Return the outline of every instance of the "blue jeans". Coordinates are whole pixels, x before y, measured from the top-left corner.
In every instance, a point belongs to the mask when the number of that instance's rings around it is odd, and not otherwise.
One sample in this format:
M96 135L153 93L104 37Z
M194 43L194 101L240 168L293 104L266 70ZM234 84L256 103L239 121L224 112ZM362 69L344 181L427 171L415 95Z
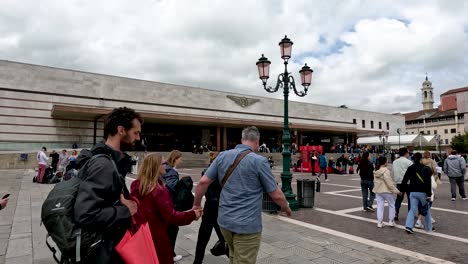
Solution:
M428 204L427 198L427 194L423 192L411 192L410 194L411 208L406 219L406 227L413 228L414 224L414 219L418 212L418 207L422 207L426 205L427 202ZM427 215L425 217L425 230L429 232L432 232L431 212L430 207L427 211Z
M375 199L375 193L373 193L374 183L373 181L363 180L361 180L361 186L363 201L363 209L365 209L368 207L372 207L374 199Z

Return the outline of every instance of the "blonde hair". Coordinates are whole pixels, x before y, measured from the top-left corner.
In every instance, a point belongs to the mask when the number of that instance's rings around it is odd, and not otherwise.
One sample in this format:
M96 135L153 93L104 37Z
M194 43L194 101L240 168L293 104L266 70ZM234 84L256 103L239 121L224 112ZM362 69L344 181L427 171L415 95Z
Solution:
M138 178L140 182L139 191L141 196L144 196L151 192L155 187L163 187L158 181L160 174L160 169L163 162L163 158L161 154L153 153L146 156L140 168L139 167Z
M423 158L431 158L431 153L429 151L425 151L423 154Z
M209 160L210 164L215 160L219 153L220 152L215 152L213 151L209 153Z
M168 160L167 158L167 163L172 167L176 166L175 165L175 161L179 158L182 157L182 153L180 151L176 150L172 150L169 155Z

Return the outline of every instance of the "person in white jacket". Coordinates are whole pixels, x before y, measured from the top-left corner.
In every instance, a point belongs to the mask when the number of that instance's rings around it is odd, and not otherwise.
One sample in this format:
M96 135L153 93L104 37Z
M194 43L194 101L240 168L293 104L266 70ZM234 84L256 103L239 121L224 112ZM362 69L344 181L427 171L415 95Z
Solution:
M394 228L395 206L395 199L394 194L402 195L395 185L389 171L387 167L387 160L385 156L380 156L378 159L378 164L374 173L374 186L373 191L376 195L377 201L377 218L378 222L377 227L381 229L384 225L383 221L384 209L384 202L387 201L389 209L389 220L388 225Z
M49 159L45 153L47 151L46 147L42 147L41 152L40 150L37 154L38 168L37 181L38 183L42 183L46 168L48 159Z

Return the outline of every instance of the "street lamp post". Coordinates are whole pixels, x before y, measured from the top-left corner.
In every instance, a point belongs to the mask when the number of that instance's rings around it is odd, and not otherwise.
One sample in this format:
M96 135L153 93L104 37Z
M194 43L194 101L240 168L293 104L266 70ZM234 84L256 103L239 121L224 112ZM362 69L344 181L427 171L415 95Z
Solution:
M399 127L397 130L399 142L398 140L399 143L398 144L398 151L400 148L400 136L401 130Z
M292 75L287 71L288 61L291 57L291 52L293 43L286 35L279 44L281 53L281 57L284 61L284 72L278 75L277 82L275 87L267 86L267 81L269 77L269 67L271 63L263 54L256 64L258 68L259 76L266 91L272 93L277 92L279 88L283 88L284 100L284 118L282 142L283 142L283 150L282 154L283 158L283 171L281 174L282 186L282 190L289 203L290 208L293 210L299 210L299 204L295 197L296 195L292 192L291 183L292 179L291 166L291 155L290 151L291 139L288 120L288 102L289 90L292 89L296 95L302 97L306 95L311 82L313 70L305 64L300 71L301 82L304 87L304 91L298 91L296 88L295 81Z
M386 132L384 131L381 132L383 133L379 135L379 140L382 142L383 146L383 154L385 157L385 142L388 141L388 136Z
M441 138L441 137L438 133L435 137L437 142L436 143L438 147L439 154L439 158L442 159L441 152L441 141L442 143Z

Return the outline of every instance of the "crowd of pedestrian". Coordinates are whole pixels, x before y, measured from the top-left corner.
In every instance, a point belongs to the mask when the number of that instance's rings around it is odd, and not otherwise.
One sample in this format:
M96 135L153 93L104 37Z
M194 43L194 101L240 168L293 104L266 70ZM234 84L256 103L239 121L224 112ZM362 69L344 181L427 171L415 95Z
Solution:
M202 218L196 247L194 264L203 263L204 253L214 228L219 240L211 251L214 255L227 254L231 263L255 263L261 242L262 230L261 206L264 192L268 194L286 215L291 216L291 210L283 193L279 188L271 169L274 163L255 153L261 148L259 130L255 127L248 127L242 130L241 141L234 149L210 154L210 166L203 171L193 196L192 191L193 183L190 177L180 177L178 170L183 163L183 153L174 149L167 158L158 153L147 153L129 190L125 183L125 176L131 170L132 158L125 153L139 140L143 118L133 110L124 107L114 109L104 122L104 142L96 144L91 150L82 150L78 156L74 149L69 157L64 149L60 154L52 151L48 157L45 146L37 154L38 168L37 181L42 183L49 160L53 172L81 169L79 188L76 193L73 218L83 234L93 234L92 250L85 249L81 253L84 263L124 263L116 248L126 232L147 223L153 240L153 245L160 263L167 264L180 261L182 256L175 254L175 247L179 226L186 225ZM327 159L325 153L311 152L312 175L316 175L315 166L319 166L318 177L325 173L325 181L328 181L328 168L332 166L334 174L350 171L357 163L357 172L361 178L362 206L365 212L376 212L377 227L394 226L399 217L402 202L406 194L408 201L408 214L405 224L406 233L414 233L413 228L421 228L432 233L435 221L431 212L435 192L440 181L437 163L429 152L409 154L407 148L400 148L398 157L393 162L393 170L388 169L388 161L385 155L372 157L368 150L356 155L352 152L341 155L337 160ZM458 155L456 151L452 151L442 166L450 181L452 202L457 199L457 190L463 200L467 200L464 188L465 160ZM388 204L388 222L384 222L384 202ZM0 200L1 210L9 202L7 198ZM375 197L377 201L376 211L373 205ZM207 197L203 208L202 197Z
M118 248L127 232L131 233L147 224L159 263L164 264L175 263L183 258L174 251L179 226L186 225L202 217L196 249L194 264L203 263L205 250L213 228L219 240L211 251L215 255L228 254L231 263L255 263L259 249L262 229L261 200L266 192L287 216L291 216L291 210L283 193L278 187L267 159L258 155L260 134L256 127L248 127L243 130L241 136L242 143L230 150L210 154L210 166L203 172L194 196L192 192L193 183L190 177L180 177L178 170L184 161L181 151L173 150L167 158L158 153L147 153L138 171L137 179L133 181L129 191L125 183L125 175L131 171L132 158L126 153L139 138L143 121L140 115L130 108L115 108L104 122L104 142L99 143L89 150L84 149L77 155L75 149L69 157L64 149L61 154L51 152L51 167L57 171L71 169L80 170L75 178L79 179L71 221L79 227L82 240L80 253L81 263L124 263ZM37 155L39 168L38 179L42 180L44 168L48 163L47 151L44 147ZM67 250L62 250L62 258L67 263L74 263L76 255ZM63 229L51 227L47 229L52 238L64 236ZM201 202L203 195L207 198L203 209ZM7 200L1 200L2 209L6 205ZM56 240L57 246L61 249L60 240ZM56 226L62 226L64 221L59 221ZM63 186L70 180L56 186Z

